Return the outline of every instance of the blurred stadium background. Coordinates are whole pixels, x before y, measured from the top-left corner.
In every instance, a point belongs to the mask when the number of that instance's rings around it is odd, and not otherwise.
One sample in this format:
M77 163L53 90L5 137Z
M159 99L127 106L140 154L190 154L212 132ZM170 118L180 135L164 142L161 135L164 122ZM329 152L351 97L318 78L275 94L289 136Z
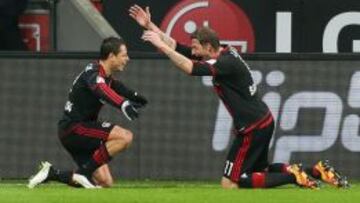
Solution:
M231 119L209 85L209 78L188 78L177 71L168 60L140 40L141 30L127 15L127 9L135 3L151 7L153 20L172 36L186 43L188 34L197 26L208 25L219 31L222 42L234 45L242 52L252 68L254 77L260 88L260 96L268 103L277 119L277 128L271 147L271 161L302 162L307 166L321 159L329 159L346 175L355 180L359 180L360 146L359 126L360 100L360 5L359 0L343 0L340 7L337 0L225 0L221 1L211 0L196 1L192 0L172 1L120 0L30 0L28 6L19 23L23 38L30 51L11 52L5 50L0 52L0 174L1 179L19 179L26 178L33 173L36 166L41 160L48 160L58 166L74 167L71 157L62 149L56 135L56 123L61 114L68 90L73 79L89 61L96 59L98 47L102 39L108 36L121 36L128 42L131 60L125 72L118 75L121 79L147 96L150 102L138 121L130 123L120 113L105 108L102 117L132 130L136 136L132 147L111 163L115 177L132 180L136 179L217 181L221 177L223 165L231 137Z

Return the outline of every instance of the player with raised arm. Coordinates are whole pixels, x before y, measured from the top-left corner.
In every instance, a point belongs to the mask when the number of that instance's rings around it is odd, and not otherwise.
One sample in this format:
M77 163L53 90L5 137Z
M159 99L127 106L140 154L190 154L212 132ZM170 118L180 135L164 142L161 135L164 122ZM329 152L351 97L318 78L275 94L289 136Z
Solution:
M115 155L129 147L133 139L133 134L128 130L117 125L112 124L108 122L102 122L97 120L99 112L105 102L122 111L128 120L133 120L137 118L139 113L138 110L147 104L147 99L138 93L128 88L121 82L112 77L113 73L117 71L123 71L129 60L125 43L122 39L114 37L110 37L103 40L100 50L100 59L95 62L89 63L81 73L75 79L69 93L68 100L65 105L64 113L58 124L60 142L70 154L79 167L76 171L64 171L56 169L48 162L43 162L38 173L29 180L28 188L32 188L41 183L53 180L68 184L74 186L81 186L85 188L109 187L113 184L113 180L108 163Z
M306 188L319 188L319 182L308 175L309 173L339 187L347 184L346 180L339 176L334 176L332 172L324 167L318 167L321 161L313 167L305 171L300 164L289 165L281 163L269 164L268 159L269 144L274 131L274 122L273 117L268 107L257 95L257 88L253 81L248 64L244 61L235 48L228 46L224 47L220 46L219 40L217 34L211 29L207 27L203 27L196 30L191 36L191 48L180 44L170 37L165 35L151 20L150 12L148 6L144 11L139 5L134 5L129 10L129 15L141 26L146 29L142 37L143 40L152 44L167 56L175 65L179 69L189 75L194 76L212 76L212 82L215 91L226 107L232 117L236 134L225 163L223 175L221 182L222 188L268 188L293 183Z

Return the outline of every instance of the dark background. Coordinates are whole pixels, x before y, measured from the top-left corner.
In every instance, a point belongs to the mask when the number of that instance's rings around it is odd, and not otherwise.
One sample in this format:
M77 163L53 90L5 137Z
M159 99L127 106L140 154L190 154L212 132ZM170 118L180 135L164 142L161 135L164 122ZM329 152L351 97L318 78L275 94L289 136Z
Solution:
M356 0L295 0L231 0L246 12L255 30L256 47L255 52L275 52L275 17L277 11L290 11L293 13L292 52L323 52L322 47L322 38L325 27L331 18L340 13L354 11L360 12L360 1ZM130 6L136 3L143 7L150 6L153 20L158 26L166 14L178 1L170 0L120 0L106 0L104 3L104 14L106 18L115 29L128 43L131 50L148 51L154 50L150 46L146 45L139 39L142 32L140 28L128 15L127 11ZM360 26L353 26L344 28L339 37L339 52L352 52L351 40L356 39L360 39Z

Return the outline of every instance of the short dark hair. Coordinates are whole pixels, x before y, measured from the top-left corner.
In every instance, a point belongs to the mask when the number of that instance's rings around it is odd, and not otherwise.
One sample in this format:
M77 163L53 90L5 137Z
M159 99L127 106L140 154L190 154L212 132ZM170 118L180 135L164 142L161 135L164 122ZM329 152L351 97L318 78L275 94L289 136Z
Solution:
M191 34L191 39L195 39L199 40L200 44L204 45L205 43L209 43L213 48L218 49L220 46L220 44L218 36L216 32L210 28L208 27L200 27L202 28L198 28L195 32Z
M125 45L125 41L121 38L115 37L107 37L109 38L105 38L102 42L100 50L100 59L103 60L107 59L110 53L112 53L115 55L117 55L120 51L120 47L121 45Z

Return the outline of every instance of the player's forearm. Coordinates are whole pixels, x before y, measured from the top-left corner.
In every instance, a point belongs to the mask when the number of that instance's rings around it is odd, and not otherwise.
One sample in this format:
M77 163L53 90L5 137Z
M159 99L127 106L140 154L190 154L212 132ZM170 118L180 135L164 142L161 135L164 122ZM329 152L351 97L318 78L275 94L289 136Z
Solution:
M171 48L175 50L176 46L176 40L167 35L157 26L152 22L150 22L147 27L147 29L155 32L159 34L159 35L162 40L163 41Z
M163 53L169 57L171 61L175 64L175 66L184 72L190 75L191 75L193 67L193 64L191 60L177 52L173 49L171 47L167 46L163 45L165 46L160 47L160 49Z
M113 79L111 82L111 86L110 86L115 92L124 97L128 98L132 96L132 95L136 92L132 90L127 87L121 82L117 80Z
M112 87L116 93L118 93L120 95L129 99L131 99L135 93L136 92L129 89L124 86L120 87Z
M176 41L172 38L171 37L166 35L165 33L161 33L160 36L163 42L164 41L171 49L175 50L176 46Z
M146 27L147 30L150 30L160 34L160 33L164 33L163 32L157 25L152 22L149 22Z
M105 101L109 104L117 108L120 108L121 106L121 105L125 99L114 91L114 90L110 88L104 83L102 83L95 85L92 89L92 91L104 101Z

